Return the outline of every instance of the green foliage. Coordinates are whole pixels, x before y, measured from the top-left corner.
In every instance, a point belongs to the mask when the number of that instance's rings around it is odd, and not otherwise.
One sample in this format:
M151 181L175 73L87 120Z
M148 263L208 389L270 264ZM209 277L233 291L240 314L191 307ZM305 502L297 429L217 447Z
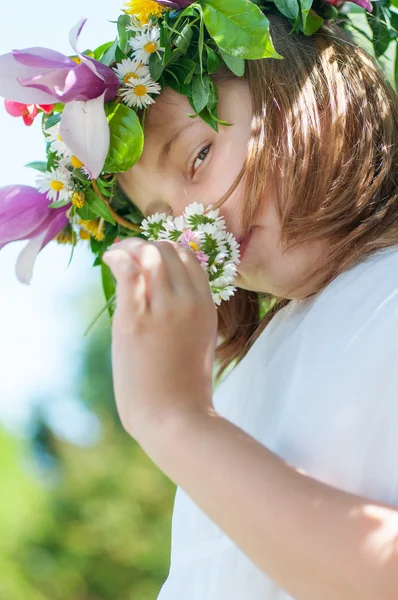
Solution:
M258 7L249 0L203 0L203 15L206 28L219 47L225 52L233 56L248 59L257 59L269 57L284 58L275 51L270 35L268 19Z
M135 111L123 104L109 103L106 106L110 131L110 146L107 158L104 167L105 172L112 173L123 172L130 169L138 160L143 150L144 137L141 125Z
M76 387L81 403L99 419L102 431L101 438L94 444L84 447L77 446L54 434L42 413L37 414L30 428L32 434L31 455L27 456L29 445L0 432L0 457L3 482L0 504L0 598L6 600L155 600L167 576L170 562L170 524L176 486L157 468L140 447L123 429L118 418L113 392L110 350L111 334L109 327L102 326L95 329L85 343ZM100 296L91 290L87 297L79 300L79 306L92 314L96 308L91 302ZM58 400L55 394L47 401L53 403Z

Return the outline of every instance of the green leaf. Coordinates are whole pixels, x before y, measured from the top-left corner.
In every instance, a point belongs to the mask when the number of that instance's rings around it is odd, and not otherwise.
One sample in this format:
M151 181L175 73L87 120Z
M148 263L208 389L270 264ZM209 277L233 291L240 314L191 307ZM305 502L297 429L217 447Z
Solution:
M103 218L109 222L114 225L116 224L114 219L108 208L100 197L96 194L94 190L88 188L85 193L86 195L86 204L91 211L97 216Z
M210 92L210 88L209 77L204 74L203 77L199 76L195 76L192 81L192 94L193 104L195 109L198 114L207 106L209 99Z
M101 62L106 65L109 66L115 61L116 51L116 50L118 46L118 39L116 38L114 42L112 44L106 51L103 55L101 59Z
M182 30L180 34L174 41L174 45L184 54L188 51L193 35L193 31L192 27L188 23Z
M274 0L275 5L281 13L289 19L294 20L296 19L299 12L300 7L297 0Z
M121 14L118 19L117 25L119 40L119 46L122 52L126 54L129 48L129 41L130 37L134 36L134 32L126 29L130 24L130 17L126 14Z
M301 13L302 21L302 30L305 36L310 36L312 35L323 25L324 21L320 16L316 14L314 10L311 8L313 0L297 0L300 4Z
M47 171L47 162L43 161L33 161L35 162L31 162L25 165L25 167L31 168L41 172L44 173Z
M59 123L62 115L59 113L57 113L50 116L46 119L44 129L46 130Z
M206 45L207 57L207 72L210 74L215 73L219 68L221 63L221 59L213 49Z
M156 53L152 53L149 59L149 70L152 78L154 82L158 81L161 76L163 72L164 67L163 64L163 57L159 57Z
M122 61L123 60L127 58L126 54L121 50L119 46L117 46L115 54L115 59L116 63L121 63Z
M116 290L116 281L114 277L110 268L101 260L102 283L105 296L110 316L111 318L113 315L112 305L108 304L111 299L115 296Z
M203 0L203 14L206 27L210 35L221 49L232 56L249 59L271 58L284 58L276 52L271 39L269 28L269 20L255 4L249 0Z
M123 172L129 170L137 161L142 154L144 139L143 131L137 115L135 111L123 104L107 103L106 106L110 131L110 146L107 158L104 167L104 171L110 173Z
M86 204L81 208L77 209L77 212L81 219L86 220L92 220L96 219L97 215L89 209L88 205Z
M218 100L218 94L217 89L213 82L209 79L209 96L207 104L207 107L210 113L217 110Z
M99 61L107 50L115 43L112 41L103 44L97 48L94 52L94 58Z
M228 68L237 76L240 77L244 76L245 70L245 63L244 59L228 55L224 51L220 49L220 52L223 59Z
M373 6L375 12L371 14L366 11L365 14L369 25L371 29L373 34L373 38L372 42L374 47L375 55L377 58L384 54L389 46L390 40L388 26L382 21L383 15L380 5L375 2Z
M66 199L66 200L55 201L48 205L48 207L53 208L61 208L71 203L70 199Z

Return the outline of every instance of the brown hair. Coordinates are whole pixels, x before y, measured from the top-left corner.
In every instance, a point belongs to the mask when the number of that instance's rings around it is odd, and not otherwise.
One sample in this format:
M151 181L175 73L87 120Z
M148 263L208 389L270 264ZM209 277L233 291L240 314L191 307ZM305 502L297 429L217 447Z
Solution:
M275 48L285 58L246 61L246 74L253 103L252 133L244 166L234 185L213 208L220 206L244 177L246 196L242 218L244 231L249 231L264 195L266 172L274 186L277 209L281 222L281 245L287 252L303 243L323 239L329 239L328 249L316 267L308 271L303 281L283 297L238 289L234 297L218 307L220 343L216 349L217 383L229 365L242 359L274 315L311 282L317 282L315 293L319 292L342 272L360 262L375 251L398 243L398 97L375 60L356 44L352 36L335 23L327 21L311 38L299 33L290 34L291 24L280 16L269 14L270 29ZM214 75L216 85L235 76L225 69ZM270 301L271 309L263 315L264 301Z

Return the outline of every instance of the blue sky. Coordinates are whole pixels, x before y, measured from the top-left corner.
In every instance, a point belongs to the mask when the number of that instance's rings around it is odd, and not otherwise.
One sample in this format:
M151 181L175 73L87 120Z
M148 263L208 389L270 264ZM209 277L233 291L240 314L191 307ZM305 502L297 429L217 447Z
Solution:
M62 246L53 241L40 253L30 287L19 283L14 272L16 257L27 242L15 242L3 248L0 255L0 421L17 432L25 423L30 402L44 393L54 399L54 404L49 407L50 415L59 427L69 428L76 438L83 434L84 425L91 424L88 416L80 412L74 399L73 386L74 376L79 366L79 351L81 347L85 322L76 319L72 309L72 302L84 288L97 284L99 298L92 304L96 307L103 304L98 270L91 267L93 258L86 246L77 246L71 266L66 270L70 254L70 246ZM2 6L0 24L0 55L15 49L37 46L52 48L67 54L73 54L68 41L69 31L83 15L89 19L81 37L81 49L94 48L115 38L116 26L107 20L117 20L122 4L89 0L70 0L66 3L21 0L7 3ZM39 119L30 127L26 127L21 120L11 117L4 111L2 99L0 99L0 187L18 183L34 186L36 172L23 166L27 163L45 158L44 146Z

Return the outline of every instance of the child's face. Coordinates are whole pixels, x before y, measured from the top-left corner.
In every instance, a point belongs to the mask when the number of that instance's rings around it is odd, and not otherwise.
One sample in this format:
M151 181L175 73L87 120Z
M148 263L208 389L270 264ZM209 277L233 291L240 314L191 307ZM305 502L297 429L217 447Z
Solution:
M181 214L186 206L194 202L202 203L205 207L216 203L231 186L242 168L251 134L252 120L251 96L247 82L243 80L235 80L219 85L219 118L233 124L229 127L220 125L218 134L200 118L192 119L188 117L193 111L186 97L175 92L169 88L165 89L148 112L145 125L145 140L143 154L131 170L118 175L118 181L126 194L145 216L158 212L164 212L175 217ZM313 245L309 256L308 250L296 251L293 256L281 255L278 244L280 227L273 200L269 195L265 195L254 224L256 228L239 266L235 285L244 289L281 295L284 285L292 285L297 277L320 250ZM220 215L225 218L227 229L238 239L242 237L241 207L244 197L244 184L242 181L220 208Z

